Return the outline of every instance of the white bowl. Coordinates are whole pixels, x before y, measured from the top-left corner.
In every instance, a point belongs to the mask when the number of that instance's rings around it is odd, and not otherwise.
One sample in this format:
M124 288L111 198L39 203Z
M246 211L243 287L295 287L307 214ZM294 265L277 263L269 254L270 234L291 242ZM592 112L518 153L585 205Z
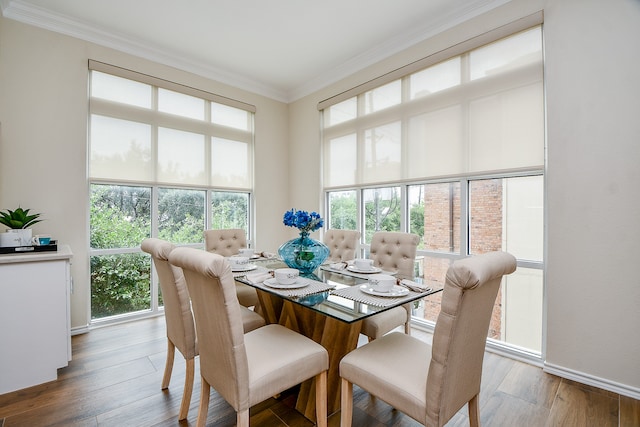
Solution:
M299 275L299 270L291 268L282 268L274 270L274 275L279 284L286 285L295 283Z
M396 279L394 276L383 274L374 274L368 277L368 282L372 289L378 292L385 293L391 291L396 283Z

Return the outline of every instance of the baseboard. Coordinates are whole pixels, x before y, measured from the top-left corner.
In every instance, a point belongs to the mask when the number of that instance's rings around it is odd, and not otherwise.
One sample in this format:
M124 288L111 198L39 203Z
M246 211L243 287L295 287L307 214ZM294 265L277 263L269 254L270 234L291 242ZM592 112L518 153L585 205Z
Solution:
M89 326L87 325L82 325L84 326L80 326L71 328L70 332L71 336L83 334L89 332Z
M580 372L563 367L547 363L545 363L543 367L543 371L557 376L595 387L609 391L635 399L640 401L640 388L618 383Z

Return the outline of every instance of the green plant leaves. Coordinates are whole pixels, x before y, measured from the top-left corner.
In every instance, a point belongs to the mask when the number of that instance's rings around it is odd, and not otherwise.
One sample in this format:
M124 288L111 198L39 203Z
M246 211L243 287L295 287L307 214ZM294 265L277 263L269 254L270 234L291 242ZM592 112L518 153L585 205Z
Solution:
M42 214L38 214L40 213L29 215L30 209L23 209L20 207L13 211L8 210L0 212L0 223L12 229L20 229L27 228L37 223L43 221L37 218Z

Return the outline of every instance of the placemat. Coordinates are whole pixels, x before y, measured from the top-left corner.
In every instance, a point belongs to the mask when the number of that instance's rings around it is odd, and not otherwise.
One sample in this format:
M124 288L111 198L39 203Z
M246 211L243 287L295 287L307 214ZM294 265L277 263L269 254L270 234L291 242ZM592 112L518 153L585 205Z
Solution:
M359 273L353 272L345 268L343 269L337 269L333 268L328 264L324 265L320 265L320 269L327 271L341 274L346 276L350 276L358 278L366 279L374 273ZM386 271L382 270L376 274L381 274L394 275L398 273L391 271Z
M256 275L259 273L265 273L269 271L271 271L270 270L266 268L259 265L258 264L257 268L251 270L232 272L233 277L236 278L241 277L245 277L251 275Z
M410 301L421 293L410 291L406 296L398 297L380 297L373 295L366 294L359 289L358 285L332 291L331 294L365 304L381 307L386 307L402 303L404 301Z
M306 286L301 288L291 289L278 289L269 287L262 282L253 284L257 287L283 296L292 297L302 297L335 289L335 285L332 285L325 283L302 277L298 279L310 283Z

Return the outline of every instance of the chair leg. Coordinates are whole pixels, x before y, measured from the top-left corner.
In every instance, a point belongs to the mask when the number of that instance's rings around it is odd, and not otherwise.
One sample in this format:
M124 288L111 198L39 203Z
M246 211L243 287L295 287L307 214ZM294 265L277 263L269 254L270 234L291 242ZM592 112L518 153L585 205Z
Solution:
M168 388L170 381L174 361L175 349L175 345L170 341L172 340L167 339L167 352L165 368L162 382L161 389L164 390Z
M182 420L186 419L188 414L192 393L194 381L195 363L195 358L190 359L186 360L186 368L185 379L182 402L181 403L178 420Z
M341 377L341 412L340 427L351 427L352 423L353 399L353 384L345 379Z
M210 397L210 386L208 382L201 376L201 393L200 402L196 427L205 427L208 414L208 409Z
M238 411L237 414L237 420L236 427L249 427L249 410L247 409L248 410Z
M327 371L323 371L315 377L316 391L316 423L318 427L327 427Z
M404 325L405 329L405 334L410 335L411 335L411 324L410 326L411 318L411 303L409 303L404 305L404 307L407 312L407 319Z
M470 423L470 427L480 427L479 416L479 395L477 394L468 402L469 418Z

